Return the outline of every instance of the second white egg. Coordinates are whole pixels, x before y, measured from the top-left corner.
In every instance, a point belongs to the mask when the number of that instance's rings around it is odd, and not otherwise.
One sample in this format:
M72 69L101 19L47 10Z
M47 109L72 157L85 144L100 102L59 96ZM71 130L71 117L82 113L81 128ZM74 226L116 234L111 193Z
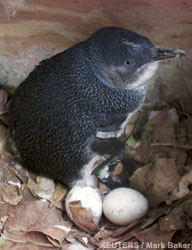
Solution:
M135 190L130 188L119 188L112 190L109 194L108 193L104 199L103 204L103 210L104 214L109 221L115 224L120 225L126 225L138 219L139 219L145 215L148 209L148 202L147 200L142 194Z

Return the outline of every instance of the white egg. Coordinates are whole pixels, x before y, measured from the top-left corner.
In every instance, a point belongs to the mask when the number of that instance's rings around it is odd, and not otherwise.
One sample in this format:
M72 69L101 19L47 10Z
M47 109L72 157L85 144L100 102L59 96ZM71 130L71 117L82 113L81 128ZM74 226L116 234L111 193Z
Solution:
M148 202L147 200L142 194L135 190L130 188L118 188L113 190L105 196L103 203L103 210L104 214L109 221L115 224L120 225L126 225L144 216L146 213L148 209Z
M95 223L98 223L101 218L102 214L102 200L99 192L97 189L90 186L82 186L84 187L78 186L76 186L72 188L67 195L66 199L65 204L66 211L71 220L73 220L71 212L69 208L69 203L72 201L78 201L80 200L83 207L87 209L91 214Z

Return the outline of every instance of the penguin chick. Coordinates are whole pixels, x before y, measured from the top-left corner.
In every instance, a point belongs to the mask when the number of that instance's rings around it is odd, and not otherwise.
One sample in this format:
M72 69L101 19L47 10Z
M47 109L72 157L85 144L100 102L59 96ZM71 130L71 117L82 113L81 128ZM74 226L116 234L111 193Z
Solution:
M141 106L144 100L146 82L153 76L157 69L159 60L185 55L183 51L174 49L167 49L156 47L145 37L131 31L116 27L106 27L97 31L86 40L76 44L63 52L41 62L20 85L12 99L9 111L9 121L10 133L15 142L22 159L23 166L39 173L60 181L69 186L87 184L89 178L95 167L112 155L119 154L124 148L124 144L118 139L129 116Z

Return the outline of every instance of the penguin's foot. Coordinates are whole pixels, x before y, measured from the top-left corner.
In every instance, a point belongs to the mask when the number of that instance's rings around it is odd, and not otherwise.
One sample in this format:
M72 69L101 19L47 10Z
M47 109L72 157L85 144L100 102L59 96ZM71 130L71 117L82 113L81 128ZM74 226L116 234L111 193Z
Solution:
M95 187L96 185L94 178L93 172L96 168L102 164L106 164L123 153L126 145L117 138L101 139L94 137L93 137L89 146L90 155L91 155L90 159L87 164L84 165L80 173L81 178L79 178L73 182L71 186L76 186L74 185L83 186L90 186Z
M107 164L103 163L99 166L97 168L94 172L98 179L106 185L112 189L124 186L129 186L129 179L138 168L143 167L143 164L135 160L131 159L126 159L118 160L120 159L116 160L115 160L108 163Z

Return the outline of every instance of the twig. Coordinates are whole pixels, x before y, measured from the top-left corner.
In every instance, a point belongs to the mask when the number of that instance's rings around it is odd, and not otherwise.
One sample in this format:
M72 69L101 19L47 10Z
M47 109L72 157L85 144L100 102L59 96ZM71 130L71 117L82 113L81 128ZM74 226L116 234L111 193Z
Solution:
M181 145L177 144L165 143L153 143L149 145L154 146L166 146L173 147L177 148L190 149L192 150L192 146L190 145Z

